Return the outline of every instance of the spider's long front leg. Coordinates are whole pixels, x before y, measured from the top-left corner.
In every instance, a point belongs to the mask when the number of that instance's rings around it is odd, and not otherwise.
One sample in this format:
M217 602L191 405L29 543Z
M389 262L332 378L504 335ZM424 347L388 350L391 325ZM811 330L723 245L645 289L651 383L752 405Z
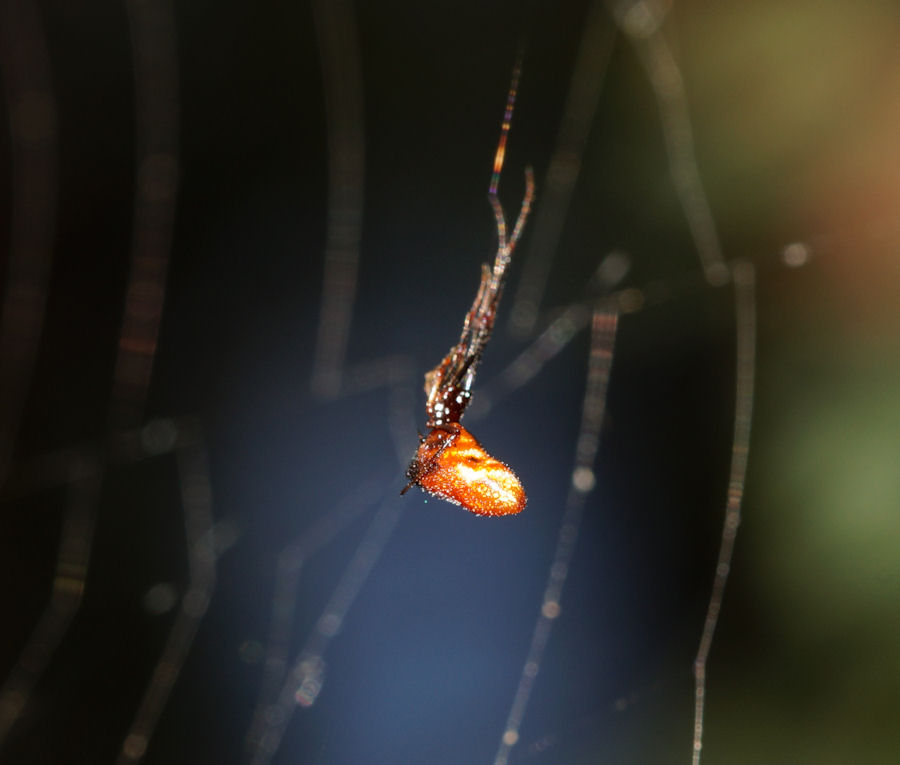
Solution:
M448 422L458 422L470 400L472 383L486 345L491 335L511 256L526 222L534 199L535 187L533 171L529 166L526 170L526 189L511 239L507 243L505 217L495 191L489 195L496 219L499 245L492 270L484 263L476 297L466 315L460 339L438 366L425 375L427 424L432 427Z

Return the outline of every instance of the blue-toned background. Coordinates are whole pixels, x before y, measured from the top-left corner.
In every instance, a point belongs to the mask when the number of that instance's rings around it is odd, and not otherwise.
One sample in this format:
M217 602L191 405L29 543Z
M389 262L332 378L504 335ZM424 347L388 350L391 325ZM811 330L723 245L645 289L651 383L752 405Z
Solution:
M273 619L282 619L287 665L323 630L322 616L335 596L347 611L320 644L324 668L311 706L293 708L273 763L493 763L539 612L573 469L591 337L583 328L519 388L505 387L503 373L565 306L599 298L594 270L615 249L630 267L620 283L641 308L620 318L596 473L561 603L510 761L533 763L688 763L693 723L693 664L712 581L727 492L734 411L734 294L731 286L708 287L672 180L660 112L640 45L619 31L605 5L584 2L479 4L203 2L39 2L4 0L0 154L0 248L5 306L15 299L14 252L38 253L34 230L47 232L46 299L31 361L14 311L3 315L0 380L24 379L19 405L2 408L11 442L0 499L0 673L6 680L0 763L114 762L187 763L251 762L255 711L265 688ZM699 170L727 260L746 259L756 265L758 329L755 407L741 532L709 669L704 763L885 763L897 752L900 705L900 470L900 353L900 149L900 16L892 3L737 3L724 8L690 1L671 8L661 34L680 69ZM512 64L524 38L523 74L500 193L510 216L518 208L525 165L534 166L539 194L477 382L468 425L489 451L515 468L530 497L522 516L486 520L416 491L398 496L425 417L422 379L455 341L496 237L486 193ZM334 194L361 217L337 220L360 235L345 352L335 349L344 384L313 389ZM128 419L114 408L140 397L113 384L134 251L168 264L160 282L142 282L147 305L166 286L145 401ZM586 116L585 143L567 160L580 169L548 251L529 239L554 181L548 177L583 39L591 39L598 73L574 99ZM508 323L523 277L543 261L549 273L535 328L517 336ZM84 571L60 568L79 491L91 550ZM69 615L56 645L33 643L47 606ZM150 727L134 731L148 688L166 691ZM328 24L336 24L338 56L326 68ZM142 161L166 168L162 186ZM343 107L359 119L334 127ZM349 173L334 186L335 161Z

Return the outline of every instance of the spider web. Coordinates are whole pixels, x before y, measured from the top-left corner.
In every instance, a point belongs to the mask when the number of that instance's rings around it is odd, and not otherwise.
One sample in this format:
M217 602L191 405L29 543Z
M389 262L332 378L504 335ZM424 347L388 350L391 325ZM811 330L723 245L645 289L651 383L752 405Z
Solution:
M3 299L0 317L0 489L4 578L0 762L688 762L696 717L705 719L703 762L883 762L896 748L896 555L896 419L895 280L899 159L888 138L898 121L891 53L900 25L892 7L741 14L648 2L436 8L317 1L308 6L173 4L160 0L97 4L89 17L61 4L3 1L0 40L4 124ZM398 496L424 415L421 379L453 342L495 240L486 191L508 76L522 30L529 41L500 194L510 210L521 197L521 166L535 165L539 195L464 424L523 479L530 503L519 518L484 520L418 493ZM801 56L829 42L828 85L818 92ZM696 693L692 671L699 648L708 686ZM732 570L722 611L707 604ZM740 511L746 520L730 565Z

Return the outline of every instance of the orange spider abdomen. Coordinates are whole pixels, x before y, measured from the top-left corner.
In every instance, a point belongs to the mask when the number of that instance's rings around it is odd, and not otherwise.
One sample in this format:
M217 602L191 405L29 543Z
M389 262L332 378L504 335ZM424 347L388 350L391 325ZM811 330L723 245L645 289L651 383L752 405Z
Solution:
M496 516L520 513L527 501L523 487L515 474L508 466L489 455L475 438L462 425L454 424L452 429L434 428L422 441L408 471L410 481L437 496L457 504L478 515Z

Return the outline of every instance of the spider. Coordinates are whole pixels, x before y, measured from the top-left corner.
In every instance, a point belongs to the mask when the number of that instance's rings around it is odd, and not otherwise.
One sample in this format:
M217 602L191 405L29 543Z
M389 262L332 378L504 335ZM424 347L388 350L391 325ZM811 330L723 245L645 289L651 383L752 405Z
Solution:
M409 482L400 493L404 494L415 484L432 494L462 506L478 515L495 516L517 514L524 508L527 500L525 492L517 476L507 465L488 454L472 434L461 425L460 420L471 398L471 390L477 368L491 334L512 253L522 233L534 199L535 187L533 169L529 167L525 170L526 189L512 234L507 240L506 220L497 192L521 69L521 58L514 67L489 190L489 199L496 221L498 245L493 268L483 263L480 282L474 302L465 317L460 339L437 366L425 375L427 426L430 430L427 436L420 435L419 447L407 471Z

